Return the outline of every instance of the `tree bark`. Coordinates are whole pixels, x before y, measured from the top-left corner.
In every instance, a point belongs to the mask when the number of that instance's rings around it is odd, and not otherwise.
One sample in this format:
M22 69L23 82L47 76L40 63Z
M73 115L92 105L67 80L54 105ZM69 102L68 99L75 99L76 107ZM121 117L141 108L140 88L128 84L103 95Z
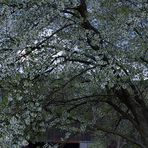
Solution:
M135 128L136 128L138 132L141 137L141 140L145 148L147 148L148 146L148 108L145 103L142 97L142 100L136 93L134 97L132 97L127 89L123 89L122 87L119 89L120 88L116 89L113 90L118 99L128 108L131 113L131 114L133 117L135 124L132 123Z

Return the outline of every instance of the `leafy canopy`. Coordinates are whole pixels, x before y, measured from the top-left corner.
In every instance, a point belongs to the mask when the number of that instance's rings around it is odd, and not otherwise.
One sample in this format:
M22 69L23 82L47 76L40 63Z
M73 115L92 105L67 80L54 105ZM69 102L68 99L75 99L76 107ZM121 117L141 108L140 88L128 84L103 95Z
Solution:
M121 88L129 90L131 96L135 96L135 92L131 86L135 85L135 81L139 81L138 86L147 105L147 96L145 88L143 92L144 80L147 79L147 54L147 17L146 0L128 0L124 1L120 0L104 0L100 1L96 0L62 0L58 1L52 0L0 0L0 85L2 92L2 100L0 106L0 123L1 121L0 129L1 143L10 147L14 144L23 145L27 141L36 139L51 126L57 126L68 131L73 132L84 131L88 129L94 130L98 121L100 126L98 129L109 133L113 133L111 127L116 128L118 135L124 132L124 135L130 135L133 131L133 121L123 119L120 124L116 127L121 114L124 112L133 116L132 111L127 104L122 102L115 94L114 87L118 90ZM119 105L123 112L117 111L113 104ZM72 125L78 123L78 130L76 127L67 129ZM126 131L126 126L131 129Z

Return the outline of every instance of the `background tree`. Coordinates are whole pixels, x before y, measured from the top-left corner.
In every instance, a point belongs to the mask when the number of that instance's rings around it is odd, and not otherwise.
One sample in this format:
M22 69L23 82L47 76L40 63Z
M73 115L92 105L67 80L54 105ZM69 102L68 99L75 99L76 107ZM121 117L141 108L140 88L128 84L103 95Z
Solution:
M0 4L0 53L1 57L0 62L0 84L4 91L3 100L0 107L1 113L1 125L0 129L1 135L1 142L9 147L16 143L20 146L27 141L36 139L50 127L57 126L70 132L95 131L102 131L109 134L117 135L143 148L148 146L148 113L147 88L146 84L147 74L147 16L146 1L142 1L128 0L124 1L120 0L101 1L93 0L69 0L71 1L63 0L59 1L49 0L27 0L21 1L2 0ZM77 127L70 127L77 124Z

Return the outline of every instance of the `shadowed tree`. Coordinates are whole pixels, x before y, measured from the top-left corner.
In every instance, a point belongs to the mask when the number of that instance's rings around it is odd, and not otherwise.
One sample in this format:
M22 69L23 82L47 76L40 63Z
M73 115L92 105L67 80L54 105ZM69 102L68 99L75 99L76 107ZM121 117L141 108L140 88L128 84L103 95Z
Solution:
M0 105L0 124L0 143L6 147L12 147L16 144L20 146L27 144L27 141L36 141L51 127L57 127L72 133L82 132L87 131L92 132L96 131L116 135L121 137L131 143L133 143L142 148L148 147L148 116L147 72L148 74L147 59L148 55L147 51L147 16L146 1L134 0L121 1L107 0L100 1L94 0L63 0L59 1L49 0L31 0L17 1L1 0L0 6L0 87L4 90L2 101Z

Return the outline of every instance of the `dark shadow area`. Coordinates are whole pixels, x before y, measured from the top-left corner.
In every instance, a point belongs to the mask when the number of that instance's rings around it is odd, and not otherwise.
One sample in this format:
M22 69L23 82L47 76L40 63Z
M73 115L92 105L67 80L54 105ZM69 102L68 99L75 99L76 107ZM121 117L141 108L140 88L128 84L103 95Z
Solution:
M79 148L79 143L68 143L62 148Z
M45 143L43 142L38 142L34 143L36 144L30 143L26 146L22 147L23 148L43 148L43 147ZM63 148L79 148L79 143L68 143L66 144L65 144Z

